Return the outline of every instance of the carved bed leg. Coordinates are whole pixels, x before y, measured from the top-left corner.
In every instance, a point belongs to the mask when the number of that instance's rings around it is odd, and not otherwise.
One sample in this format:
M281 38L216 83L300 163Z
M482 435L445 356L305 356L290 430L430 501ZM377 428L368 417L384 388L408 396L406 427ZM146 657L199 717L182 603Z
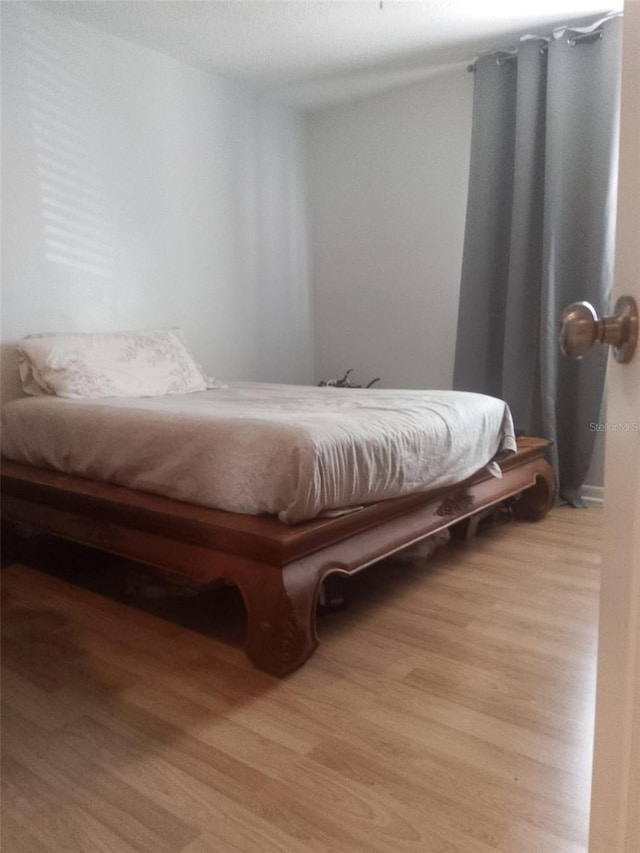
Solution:
M538 467L535 484L523 492L520 497L513 505L513 514L517 519L530 521L539 521L545 517L553 505L556 491L556 479L552 468L546 461L541 459L538 463Z
M282 568L267 565L253 581L240 583L239 587L244 599L247 612L247 634L246 651L249 657L258 668L277 676L283 676L296 669L306 661L318 645L316 630L316 604L321 578L296 562Z

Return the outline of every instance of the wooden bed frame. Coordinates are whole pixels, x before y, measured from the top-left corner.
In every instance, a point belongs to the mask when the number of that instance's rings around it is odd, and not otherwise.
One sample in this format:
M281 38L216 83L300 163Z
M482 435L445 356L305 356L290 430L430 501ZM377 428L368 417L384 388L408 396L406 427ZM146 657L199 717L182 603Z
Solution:
M331 573L353 574L386 556L516 495L512 510L519 519L538 520L545 516L555 499L555 474L543 457L547 440L521 437L517 453L501 461L502 480L491 475L486 468L460 484L374 504L347 515L288 526L271 517L253 517L199 507L113 485L97 482L3 460L1 470L2 518L11 525L25 525L205 583L225 579L237 584L247 611L246 653L257 667L280 677L302 665L317 647L316 607L322 580Z

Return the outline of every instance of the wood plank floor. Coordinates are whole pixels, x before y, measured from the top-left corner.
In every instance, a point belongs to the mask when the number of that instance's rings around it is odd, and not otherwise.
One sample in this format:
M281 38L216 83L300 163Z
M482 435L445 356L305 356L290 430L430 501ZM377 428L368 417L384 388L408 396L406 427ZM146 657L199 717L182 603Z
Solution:
M549 853L586 851L594 695L601 516L598 511L556 508L542 524L506 524L484 532L471 542L452 542L427 560L418 548L373 567L351 581L348 608L320 617L320 648L303 668L283 681L254 670L237 645L243 615L232 590L176 602L177 622L160 609L151 614L45 572L47 557L10 564L3 572L3 853L134 853L272 853L403 853ZM94 559L90 552L63 553L53 562L75 561L76 576ZM116 561L96 558L101 578L120 571ZM204 630L203 606L215 624Z

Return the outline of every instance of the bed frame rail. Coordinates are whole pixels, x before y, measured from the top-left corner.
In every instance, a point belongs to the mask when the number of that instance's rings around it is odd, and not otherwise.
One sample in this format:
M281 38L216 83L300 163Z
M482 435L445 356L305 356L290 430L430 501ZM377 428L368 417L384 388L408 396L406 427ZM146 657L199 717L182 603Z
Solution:
M485 467L463 483L403 498L381 502L340 517L287 526L273 518L247 516L203 508L109 484L105 484L3 460L1 470L2 520L14 525L24 525L204 583L225 579L235 583L243 597L247 614L246 652L257 667L280 677L303 664L317 647L316 608L321 583L329 573L353 574L384 557L509 498L518 497L512 506L516 517L533 521L544 517L555 499L555 477L543 454L548 442L540 438L519 438L517 453L501 461L502 480L491 475Z

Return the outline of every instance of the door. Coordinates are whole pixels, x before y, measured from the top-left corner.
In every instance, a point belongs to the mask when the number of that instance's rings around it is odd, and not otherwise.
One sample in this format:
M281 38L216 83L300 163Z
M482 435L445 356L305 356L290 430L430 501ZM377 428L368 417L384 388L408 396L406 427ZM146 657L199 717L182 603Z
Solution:
M639 853L640 843L640 351L638 347L630 364L617 364L610 355L608 378L605 465L605 529L601 588L595 737L589 853ZM614 298L628 293L640 302L640 0L627 0L624 10L624 30L620 162Z

